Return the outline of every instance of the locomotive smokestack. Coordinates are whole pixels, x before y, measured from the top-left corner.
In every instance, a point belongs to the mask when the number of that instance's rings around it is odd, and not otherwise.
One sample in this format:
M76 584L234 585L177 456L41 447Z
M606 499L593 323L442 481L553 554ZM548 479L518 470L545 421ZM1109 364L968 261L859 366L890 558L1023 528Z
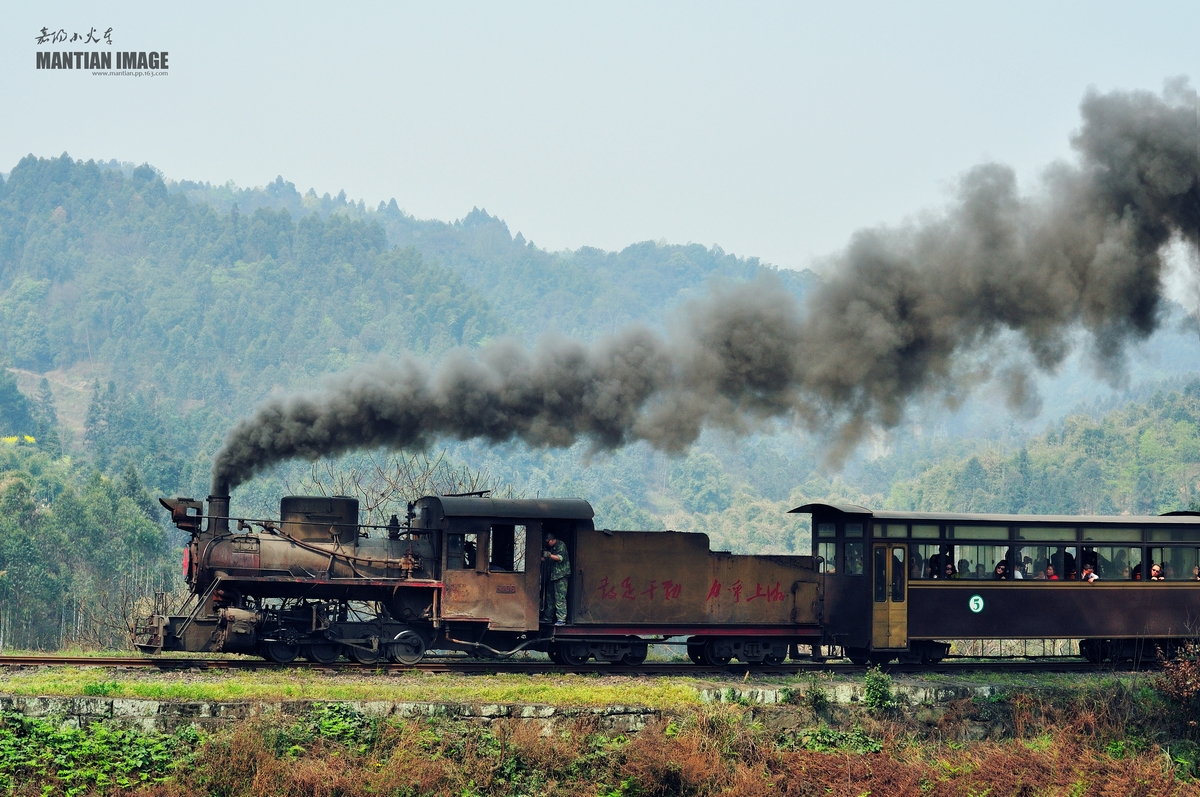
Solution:
M230 501L229 488L227 484L214 482L212 489L214 494L207 497L209 519L208 528L208 533L219 536L229 533L229 513Z
M487 346L475 358L457 351L433 370L412 358L384 360L339 375L323 390L269 399L231 429L213 464L216 481L234 486L273 462L292 457L315 458L367 447L421 448L439 437L523 442L535 446L568 446L583 438L604 449L642 439L663 450L678 451L693 442L705 426L748 432L778 418L796 420L827 437L835 460L849 453L869 429L895 427L913 400L932 395L961 396L984 379L1000 377L1013 408L1032 408L1030 372L1055 369L1070 352L1073 330L1086 329L1102 374L1118 378L1127 342L1148 336L1159 324L1163 291L1161 251L1174 239L1200 244L1200 175L1194 90L1178 79L1160 96L1147 92L1087 93L1081 105L1083 124L1072 140L1079 162L1055 164L1037 195L1020 195L1012 168L983 164L963 176L957 199L939 216L897 229L870 229L854 235L831 278L811 292L804 311L771 279L724 290L682 308L664 336L636 326L592 345L546 337L531 352L510 341Z

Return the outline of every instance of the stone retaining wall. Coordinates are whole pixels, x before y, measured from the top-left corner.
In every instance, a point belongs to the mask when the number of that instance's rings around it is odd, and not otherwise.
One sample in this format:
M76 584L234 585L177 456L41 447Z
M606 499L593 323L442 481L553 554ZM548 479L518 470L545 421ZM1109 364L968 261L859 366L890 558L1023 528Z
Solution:
M189 723L204 726L274 714L289 717L303 714L316 701L178 701L108 697L36 697L0 696L0 710L41 718L60 717L70 726L83 727L95 721L110 721L151 731L170 732ZM614 706L579 708L532 704L487 704L383 701L342 701L366 715L385 717L445 717L485 723L503 719L535 721L548 728L583 717L595 717L601 729L616 733L634 733L662 715L658 710L632 706ZM747 705L771 705L808 702L803 695L811 687L823 690L827 704L851 707L862 702L864 696L861 682L817 683L813 685L801 684L791 687L738 686L702 688L698 692L703 703L737 703ZM911 706L937 707L957 700L993 697L997 690L992 686L902 683L892 685L898 700Z
M810 688L823 690L828 704L852 706L864 700L864 686L862 682L827 682L815 681L811 684L798 684L788 687L739 687L709 688L700 690L701 701L707 703L773 704L795 702ZM899 702L914 705L940 705L964 699L989 698L997 694L997 687L988 685L941 684L934 685L917 682L893 682L892 689Z
M313 703L333 701L174 701L124 698L84 697L75 698L0 696L0 710L41 718L60 717L68 726L85 727L92 722L109 721L150 731L168 732L190 724L204 726L274 714L287 717L302 715ZM597 717L599 728L616 733L636 732L661 715L658 711L641 707L617 706L582 708L511 704L461 704L379 701L338 701L370 716L405 718L438 716L487 723L502 719L537 721L548 727L583 717Z

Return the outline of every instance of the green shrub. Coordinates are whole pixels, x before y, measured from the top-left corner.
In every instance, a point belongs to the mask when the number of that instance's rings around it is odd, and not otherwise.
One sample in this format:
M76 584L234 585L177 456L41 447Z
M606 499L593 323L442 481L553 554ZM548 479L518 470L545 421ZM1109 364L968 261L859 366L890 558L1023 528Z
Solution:
M892 691L892 680L889 674L883 673L877 665L868 669L864 677L864 704L869 710L878 712L891 710L897 707L897 702Z
M138 784L160 782L191 761L199 740L199 734L191 727L172 734L145 733L104 723L93 723L84 730L62 725L60 720L27 718L17 713L0 713L0 791L10 794L23 785L33 781L43 784L42 794L104 793L117 789L128 789Z

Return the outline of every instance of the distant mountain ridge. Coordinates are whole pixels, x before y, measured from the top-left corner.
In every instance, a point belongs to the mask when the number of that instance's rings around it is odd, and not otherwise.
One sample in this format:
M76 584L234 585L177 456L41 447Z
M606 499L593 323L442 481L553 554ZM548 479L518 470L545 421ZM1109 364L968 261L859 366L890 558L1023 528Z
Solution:
M572 252L550 252L538 248L519 233L514 237L504 221L476 207L456 222L418 219L402 211L394 198L372 209L363 202L348 200L345 194L317 196L311 188L305 195L280 176L263 188L250 188L185 181L169 184L169 189L228 213L236 206L245 214L261 208L285 209L295 217L314 212L324 218L336 214L380 224L392 246L416 248L427 259L448 267L490 299L512 328L528 340L549 329L586 340L636 321L658 324L664 311L702 290L709 280L744 281L766 272L774 273L794 295L803 296L817 280L815 273L775 268L754 257L739 257L726 253L718 246L707 247L697 244L673 245L646 241L612 252L586 246Z

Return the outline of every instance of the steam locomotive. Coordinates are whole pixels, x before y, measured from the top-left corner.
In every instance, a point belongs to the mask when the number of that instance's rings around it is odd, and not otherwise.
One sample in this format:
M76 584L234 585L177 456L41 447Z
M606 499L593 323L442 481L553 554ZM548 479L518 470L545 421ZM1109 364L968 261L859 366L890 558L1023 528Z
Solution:
M176 526L190 534L183 565L191 592L187 603L172 615L162 605L134 627L135 643L141 651L220 651L258 654L280 664L302 657L327 664L344 655L360 663L417 663L430 648L507 656L522 650L543 651L564 665L581 665L590 659L637 664L646 659L648 643L684 636L692 660L719 665L733 660L761 664L783 663L792 645L820 643L822 580L815 560L808 556L744 556L710 550L706 534L596 530L590 504L578 499L514 500L478 496L427 496L410 504L403 524L395 515L385 527L360 526L357 499L342 497L287 496L281 500L279 521L230 519L228 495L209 496L206 515L201 502L186 498L160 499ZM559 626L543 620L548 579L543 567L543 539L550 533L566 544L570 566L567 624Z
M706 534L595 529L590 504L578 499L512 500L473 496L424 496L384 526L361 526L355 498L290 496L281 500L279 521L229 518L229 495L213 495L205 506L192 498L160 499L176 526L190 534L183 561L191 596L174 614L162 602L133 628L136 646L143 651L221 651L257 654L280 664L295 660L417 663L429 649L505 657L522 650L542 651L562 665L579 666L591 660L630 664L644 661L649 643L680 641L697 664L778 664L807 648L815 658L834 647L856 662L936 662L948 654L951 639L1074 639L1083 655L1097 662L1167 653L1197 635L1200 612L1200 513L1106 517L890 512L846 504L811 503L791 511L812 515L812 556L737 555L710 549ZM545 610L549 573L543 563L543 540L551 534L566 544L570 564L567 623L555 626Z

